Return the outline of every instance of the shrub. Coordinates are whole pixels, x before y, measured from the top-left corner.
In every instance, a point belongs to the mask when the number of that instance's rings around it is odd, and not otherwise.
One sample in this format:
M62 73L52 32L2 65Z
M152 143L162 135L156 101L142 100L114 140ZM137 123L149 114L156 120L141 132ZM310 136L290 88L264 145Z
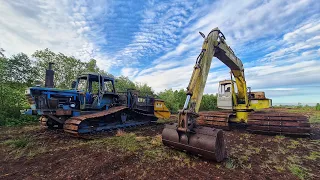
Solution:
M315 108L316 108L317 111L320 111L320 103L317 103Z

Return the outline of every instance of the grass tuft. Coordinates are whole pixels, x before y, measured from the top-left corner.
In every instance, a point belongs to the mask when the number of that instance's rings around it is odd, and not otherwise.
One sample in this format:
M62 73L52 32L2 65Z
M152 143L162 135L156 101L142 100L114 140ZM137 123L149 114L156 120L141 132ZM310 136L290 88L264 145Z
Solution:
M291 149L296 149L300 144L300 142L295 140L291 140L290 142L292 143L288 146L287 147Z
M278 172L282 172L285 171L285 167L280 165L275 165L274 167Z
M320 160L320 152L314 151L312 151L309 156L305 156L306 159L311 160L317 160L319 158Z
M310 116L309 122L312 123L320 123L320 112L316 112L318 113L314 113L314 114Z
M27 147L31 142L31 140L30 139L25 137L20 137L22 138L8 140L3 143L3 144L8 146L12 148L18 149Z
M236 164L234 159L230 158L229 157L225 163L225 167L229 169L235 169L236 168Z
M309 172L308 174L307 169L301 166L294 164L290 164L288 168L292 174L296 176L300 179L303 180L309 177Z
M294 156L289 156L285 158L290 161L292 163L296 164L301 162L300 159L300 157L296 155L292 155Z

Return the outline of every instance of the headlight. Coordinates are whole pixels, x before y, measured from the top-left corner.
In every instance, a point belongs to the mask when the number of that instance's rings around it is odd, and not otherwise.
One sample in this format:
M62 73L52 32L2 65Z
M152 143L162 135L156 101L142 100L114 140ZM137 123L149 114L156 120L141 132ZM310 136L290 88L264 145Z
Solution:
M72 108L75 108L75 104L70 104L71 109Z
M25 94L28 95L30 94L30 88L28 88L25 90Z

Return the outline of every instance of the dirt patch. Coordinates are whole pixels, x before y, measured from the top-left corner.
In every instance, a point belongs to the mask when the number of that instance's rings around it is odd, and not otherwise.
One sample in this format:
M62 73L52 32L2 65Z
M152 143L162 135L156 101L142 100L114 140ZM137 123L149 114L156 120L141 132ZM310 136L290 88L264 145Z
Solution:
M165 124L161 123L117 133L110 133L95 135L87 139L80 139L71 137L62 131L50 131L42 130L36 126L32 126L24 128L0 128L0 179L127 179L232 179L320 179L320 156L319 152L320 146L320 139L295 138L280 136L271 136L252 134L239 130L225 131L225 136L228 155L228 159L220 163L210 162L203 159L164 147L161 142L161 133ZM319 124L312 124L313 132L318 137L320 128Z

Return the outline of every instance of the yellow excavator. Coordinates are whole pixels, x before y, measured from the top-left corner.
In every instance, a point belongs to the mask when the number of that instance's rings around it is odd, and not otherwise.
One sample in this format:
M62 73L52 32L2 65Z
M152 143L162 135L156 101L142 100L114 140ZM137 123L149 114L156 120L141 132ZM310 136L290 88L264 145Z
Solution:
M231 80L220 81L217 98L217 107L224 110L214 111L200 112L196 122L199 125L220 128L225 130L229 130L233 127L243 127L250 132L274 135L279 134L283 135L304 136L310 136L311 127L308 121L308 117L300 114L295 113L281 112L270 109L261 111L261 109L266 109L271 107L272 103L271 99L266 98L264 92L251 92L251 88L246 85L243 65L240 59L235 56L235 60L231 61L225 58L217 56L224 64L230 68L231 72Z
M240 91L236 92L234 84L237 84L237 88L245 86L245 81L224 80L219 82L219 88L217 98L217 107L224 110L214 111L208 111L200 112L197 120L197 124L205 126L220 128L225 130L229 130L234 127L244 127L248 132L256 133L274 135L278 134L283 135L297 136L301 137L310 136L311 129L308 121L308 117L300 114L295 113L281 112L270 109L272 103L271 99L266 98L264 92L251 92L251 88L248 88L249 91ZM267 109L262 111L261 109ZM243 75L242 79L244 79ZM244 99L240 98L244 97Z
M229 47L225 41L225 37L219 28L215 28L206 36L200 32L201 35L204 39L201 52L197 58L189 84L187 88L187 97L183 109L179 111L177 123L167 124L162 133L162 141L164 145L180 150L186 151L192 154L198 155L210 160L221 162L226 156L224 138L222 129L228 128L231 123L244 124L248 130L255 131L283 133L285 129L289 133L293 133L304 134L310 132L310 126L308 127L307 119L303 116L297 116L296 114L269 112L252 112L256 109L267 108L271 106L271 100L265 98L264 92L249 92L246 84L243 65L240 59L236 57L233 50ZM200 104L213 57L216 57L231 69L231 80L221 81L219 86L218 105L221 108L227 110L221 111L199 112Z

